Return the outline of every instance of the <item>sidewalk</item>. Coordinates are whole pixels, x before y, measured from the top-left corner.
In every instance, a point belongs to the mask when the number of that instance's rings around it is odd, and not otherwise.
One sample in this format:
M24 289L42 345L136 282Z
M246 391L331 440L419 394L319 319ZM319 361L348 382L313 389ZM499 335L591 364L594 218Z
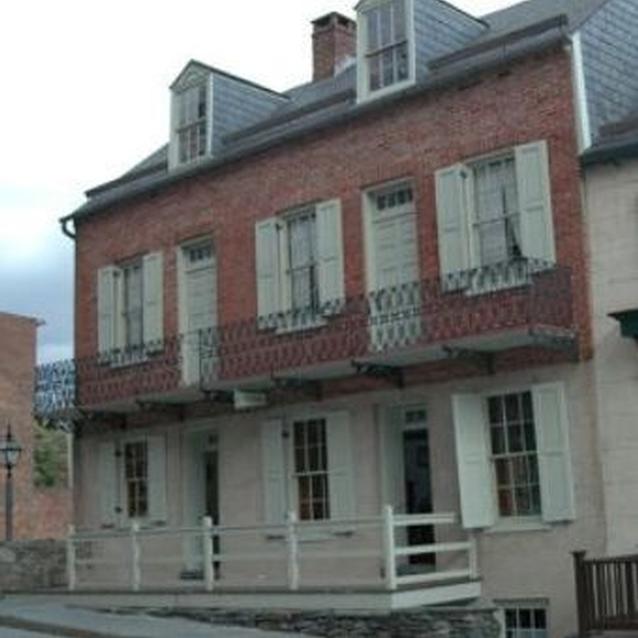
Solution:
M46 638L50 637L73 638L291 638L291 634L267 632L251 629L226 627L209 625L186 620L155 618L143 615L125 615L109 614L83 609L67 607L60 603L48 602L44 598L32 599L26 597L0 598L0 638Z

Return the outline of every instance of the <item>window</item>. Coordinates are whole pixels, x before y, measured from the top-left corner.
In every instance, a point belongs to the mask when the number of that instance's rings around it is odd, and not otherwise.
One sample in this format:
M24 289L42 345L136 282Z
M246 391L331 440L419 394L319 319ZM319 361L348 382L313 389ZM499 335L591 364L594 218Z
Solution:
M290 301L290 307L294 314L301 312L317 314L319 306L319 301L317 256L316 218L315 207L310 207L287 218L284 223L285 248L287 259L287 265L285 283Z
M122 284L123 288L122 295L123 304L122 313L123 336L121 342L122 347L126 349L140 348L143 344L143 268L141 260L125 266L121 269Z
M364 63L366 70L367 93L372 93L408 80L410 75L410 55L408 37L408 25L406 5L406 0L389 0L364 12L365 28Z
M531 391L525 393L490 397L488 401L488 409L492 457L494 468L499 513L502 517L523 516L541 516L541 498L535 426Z
M147 516L149 510L148 506L149 502L148 493L148 447L146 442L142 441L126 443L124 447L124 470L126 509L129 518L143 518Z
M206 155L207 147L207 88L205 84L200 84L186 89L176 96L177 122L177 130L176 128L179 164L187 163L202 156Z
M305 521L330 519L328 462L327 455L327 442L326 423L325 419L313 419L305 421L297 421L293 423L294 473L298 497L298 513L299 519Z
M513 155L502 158L496 158L478 164L472 167L474 178L474 218L472 222L472 239L479 266L483 266L512 261L522 257L520 217L516 178L515 160Z
M515 604L504 604L504 620L505 638L547 638L549 634L548 631L548 617L546 604L527 604L523 605Z

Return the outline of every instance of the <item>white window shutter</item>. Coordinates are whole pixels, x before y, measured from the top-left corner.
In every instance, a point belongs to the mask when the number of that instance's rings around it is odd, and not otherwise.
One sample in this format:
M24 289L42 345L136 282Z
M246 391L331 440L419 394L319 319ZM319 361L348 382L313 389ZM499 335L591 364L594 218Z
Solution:
M144 299L143 316L143 333L145 345L148 352L156 351L162 349L163 331L163 258L161 251L146 255L143 259L143 295Z
M116 446L114 441L105 441L98 444L98 469L99 491L100 519L102 527L116 527L118 519L118 492L117 488L118 478L117 471Z
M548 145L544 140L516 147L515 151L516 163L517 186L521 219L521 237L524 257L554 263L556 259L551 198L551 189L548 150Z
M561 382L534 386L533 391L534 414L536 429L543 519L547 522L558 522L574 520L575 516L573 482L569 446L569 426L564 386Z
M485 528L493 525L495 518L492 477L489 454L489 443L484 408L484 399L479 395L463 394L453 396L453 412L463 525L466 529Z
M467 278L463 275L470 267L469 242L468 231L469 225L467 199L467 170L461 163L438 171L435 173L437 217L440 269L444 290L450 291L465 287Z
M343 306L345 295L342 220L342 209L340 200L336 199L319 203L316 209L318 266L319 298L323 314L336 314Z
M168 518L167 514L166 445L165 435L148 436L147 442L148 448L148 475L149 521L153 524L166 524Z
M356 515L354 488L354 474L349 412L338 412L328 415L326 424L327 436L329 484L330 519L353 519Z
M280 285L278 231L276 218L271 218L256 224L256 262L257 296L258 315L260 327L273 327L276 323L276 315L280 310Z
M269 419L261 425L263 486L264 494L264 516L266 524L275 525L284 523L287 511L286 482L283 440L283 423L281 419Z
M113 266L102 267L98 272L97 293L98 333L98 352L102 355L107 354L117 348L117 337L116 333L117 317L116 290L117 282L116 280L118 269Z

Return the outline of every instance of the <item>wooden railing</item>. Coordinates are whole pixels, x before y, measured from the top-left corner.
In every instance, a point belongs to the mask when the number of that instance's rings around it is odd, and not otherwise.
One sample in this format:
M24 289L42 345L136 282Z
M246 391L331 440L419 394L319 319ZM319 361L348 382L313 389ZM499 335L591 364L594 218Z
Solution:
M598 559L586 559L586 552L574 552L575 579L578 608L579 634L583 638L592 632L609 631L638 631L638 555Z
M70 590L118 589L136 592L157 589L236 590L266 588L293 591L326 587L331 589L361 587L393 591L405 586L429 587L478 580L475 540L460 529L456 514L396 515L388 505L381 516L343 520L300 522L292 512L283 525L214 526L209 518L204 519L201 526L178 528L143 528L136 522L129 529L78 533L71 527L67 540L68 585ZM408 545L406 529L416 527L443 528L440 536L449 540L423 545ZM410 565L411 558L425 555L438 559Z

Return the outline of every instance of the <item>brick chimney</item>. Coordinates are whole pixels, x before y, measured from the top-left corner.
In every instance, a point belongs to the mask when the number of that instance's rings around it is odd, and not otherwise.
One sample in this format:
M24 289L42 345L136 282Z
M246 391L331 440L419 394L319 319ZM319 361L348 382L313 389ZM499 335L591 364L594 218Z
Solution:
M343 67L347 60L356 56L356 22L349 18L335 11L313 21L313 82L335 76Z

